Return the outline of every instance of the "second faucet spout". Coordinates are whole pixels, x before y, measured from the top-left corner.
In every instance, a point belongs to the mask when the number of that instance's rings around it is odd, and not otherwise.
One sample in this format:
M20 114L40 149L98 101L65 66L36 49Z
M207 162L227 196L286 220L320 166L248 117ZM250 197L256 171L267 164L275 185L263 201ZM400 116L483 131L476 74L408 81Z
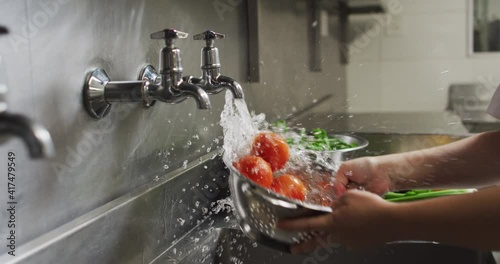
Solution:
M3 112L4 113L0 113L0 134L20 136L28 148L31 158L43 158L55 156L54 146L49 132L44 128L34 123L24 116L20 115Z
M227 86L232 92L234 96L234 98L239 99L243 99L244 97L243 89L242 88L240 84L232 78L226 76L220 75L217 79L217 80L220 84L220 86Z

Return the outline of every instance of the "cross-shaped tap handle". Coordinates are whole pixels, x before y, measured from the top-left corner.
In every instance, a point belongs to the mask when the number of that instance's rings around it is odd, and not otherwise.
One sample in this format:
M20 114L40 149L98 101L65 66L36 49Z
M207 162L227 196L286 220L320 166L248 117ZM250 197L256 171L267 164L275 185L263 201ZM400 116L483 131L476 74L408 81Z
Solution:
M220 33L219 33L209 30L206 31L195 35L193 37L194 40L208 40L221 39L225 38L225 35Z
M188 36L188 33L183 32L173 29L164 29L164 30L157 32L154 33L150 35L151 39L161 39L165 40L167 45L168 45L172 44L174 39L185 38L189 37Z

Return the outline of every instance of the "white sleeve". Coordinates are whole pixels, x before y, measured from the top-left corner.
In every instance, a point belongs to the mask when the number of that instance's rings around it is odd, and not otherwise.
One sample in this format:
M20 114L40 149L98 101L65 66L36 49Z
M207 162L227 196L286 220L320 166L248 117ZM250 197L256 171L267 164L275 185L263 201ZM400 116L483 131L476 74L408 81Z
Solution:
M500 119L500 86L499 86L493 96L487 111L489 114L498 119Z

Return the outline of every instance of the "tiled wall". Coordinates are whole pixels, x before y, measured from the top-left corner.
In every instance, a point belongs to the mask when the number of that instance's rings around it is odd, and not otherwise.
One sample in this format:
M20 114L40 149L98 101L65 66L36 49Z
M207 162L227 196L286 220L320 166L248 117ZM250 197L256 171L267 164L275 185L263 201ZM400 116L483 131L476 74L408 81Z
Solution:
M500 73L498 69L500 54L468 55L468 20L469 0L442 0L438 1L428 0L392 0L387 2L399 2L401 7L384 15L367 15L351 16L351 22L354 28L360 28L353 33L361 31L365 34L350 44L352 55L348 70L348 92L349 108L351 112L410 111L442 111L446 107L448 88L452 83L466 83L477 82L482 83L489 89L494 89L500 81ZM386 21L390 19L392 23L374 22L378 20Z

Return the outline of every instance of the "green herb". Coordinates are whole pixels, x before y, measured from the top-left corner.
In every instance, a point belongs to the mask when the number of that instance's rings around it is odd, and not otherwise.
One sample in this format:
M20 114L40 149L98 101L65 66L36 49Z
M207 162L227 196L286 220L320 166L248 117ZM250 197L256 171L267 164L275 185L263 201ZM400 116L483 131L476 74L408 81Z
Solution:
M282 132L287 132L288 130L288 128L285 120L277 120L279 121L274 122L273 127L277 128L278 129L284 131Z
M308 134L305 128L300 128L298 132L300 138L297 143L293 138L286 138L288 145L299 145L305 148L310 150L321 151L328 151L346 149L357 147L357 144L354 143L350 144L343 141L337 138L329 136L327 131L323 129L319 128L312 129ZM273 123L274 127L280 131L287 132L289 129L285 120L280 120Z

